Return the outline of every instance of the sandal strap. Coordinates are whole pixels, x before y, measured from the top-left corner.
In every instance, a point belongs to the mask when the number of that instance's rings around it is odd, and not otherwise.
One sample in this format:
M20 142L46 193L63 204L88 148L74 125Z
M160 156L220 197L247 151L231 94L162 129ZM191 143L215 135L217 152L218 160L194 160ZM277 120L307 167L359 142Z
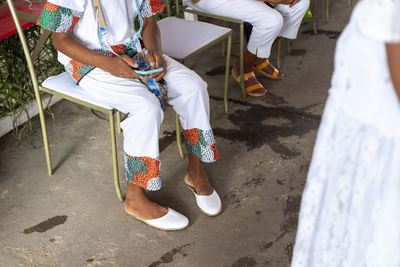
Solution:
M261 89L265 89L261 83L257 82L256 84L246 87L245 88L246 93L250 93L256 90ZM255 75L254 72L250 72L248 73L244 73L243 76L244 80L246 81L250 78L254 77L255 79ZM238 77L234 77L234 74L232 70L233 79L234 78L240 85L240 74Z
M262 70L266 67L270 65L271 65L271 66L274 70L273 74L271 75L273 78L277 78L280 72L280 71L271 64L267 58L265 61L260 64L255 66L257 69Z
M279 74L280 73L278 69L274 67L274 71L272 75L273 78L277 78Z
M260 70L261 70L270 65L270 63L268 59L265 60L265 61L258 65L256 65L256 68Z
M254 72L250 72L248 73L244 73L243 76L244 81L246 81L250 78L255 78L255 76ZM239 83L240 83L241 78L240 74L239 76L234 79Z
M248 93L250 93L258 89L264 88L260 83L256 83L258 84L255 84L251 86L245 88L245 91Z
M250 72L248 73L244 73L243 76L245 81L246 81L250 78L255 78L255 76L254 72Z

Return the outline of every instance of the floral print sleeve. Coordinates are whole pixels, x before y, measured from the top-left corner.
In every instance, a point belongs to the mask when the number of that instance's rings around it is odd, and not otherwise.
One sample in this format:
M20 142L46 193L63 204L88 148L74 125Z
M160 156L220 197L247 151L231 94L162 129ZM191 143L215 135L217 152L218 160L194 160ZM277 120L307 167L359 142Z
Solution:
M47 2L45 5L41 15L36 23L45 29L55 32L70 32L77 23L82 15L82 12L79 12L72 9Z
M155 15L161 12L164 8L166 4L167 0L143 0L140 10L142 16L145 17L150 17Z

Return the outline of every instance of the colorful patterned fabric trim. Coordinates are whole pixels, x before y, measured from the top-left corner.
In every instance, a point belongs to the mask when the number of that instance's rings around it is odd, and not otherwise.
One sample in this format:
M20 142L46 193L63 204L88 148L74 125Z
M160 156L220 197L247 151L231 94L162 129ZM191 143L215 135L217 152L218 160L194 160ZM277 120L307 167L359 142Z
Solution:
M164 109L168 100L167 99L167 87L166 83L164 79L159 80L161 81L156 81L154 78L148 78L147 83L146 85L150 92L151 92L159 99L161 108Z
M89 65L83 64L74 60L70 60L69 64L66 65L65 68L66 71L76 82L77 83L88 73L96 67L94 67Z
M58 32L70 32L73 28L78 22L83 13L84 12L80 12L67 8L63 7L47 2L45 5L40 17L37 22L37 24L46 29L51 31Z
M161 12L164 8L168 0L144 0L142 3L140 10L142 16L145 17L150 17L155 15Z
M152 191L160 190L162 184L160 177L160 163L159 159L156 159L148 157L135 157L131 156L124 152L124 158L126 178L129 182L139 185L145 189Z
M77 83L88 73L96 67L94 67L89 65L83 64L74 60L71 60L69 64L65 66L65 69L70 75ZM127 55L133 58L136 54L136 48L126 48L126 45L122 44L117 45L111 46L114 51L115 52L120 55ZM105 49L97 49L96 52L104 55L111 56L115 56L109 50Z
M218 158L218 153L216 148L214 136L212 130L202 130L195 128L184 130L183 128L182 132L184 136L188 153L196 156L203 162L210 163L216 161Z

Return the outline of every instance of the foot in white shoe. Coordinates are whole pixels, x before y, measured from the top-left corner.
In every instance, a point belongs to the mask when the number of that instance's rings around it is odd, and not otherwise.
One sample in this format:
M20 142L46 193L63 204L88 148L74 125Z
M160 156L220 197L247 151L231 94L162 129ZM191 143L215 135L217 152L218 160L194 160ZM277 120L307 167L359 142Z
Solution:
M213 189L213 192L209 195L199 195L195 192L194 188L188 185L188 188L192 191L195 196L197 205L202 213L203 213L208 216L215 216L219 215L222 211L222 202L217 192Z
M160 230L170 231L175 230L180 230L184 229L189 226L189 221L187 217L181 214L170 208L168 208L168 213L163 216L159 218L151 219L147 220L143 220L137 219L145 223L150 226Z

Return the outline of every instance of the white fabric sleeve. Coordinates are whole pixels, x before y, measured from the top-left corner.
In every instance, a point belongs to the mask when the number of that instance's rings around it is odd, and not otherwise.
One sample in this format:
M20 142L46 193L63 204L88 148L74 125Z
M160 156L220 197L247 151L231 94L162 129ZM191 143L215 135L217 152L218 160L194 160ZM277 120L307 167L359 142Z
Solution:
M359 26L363 33L373 38L387 43L400 42L400 0L361 0L357 5L354 11Z

